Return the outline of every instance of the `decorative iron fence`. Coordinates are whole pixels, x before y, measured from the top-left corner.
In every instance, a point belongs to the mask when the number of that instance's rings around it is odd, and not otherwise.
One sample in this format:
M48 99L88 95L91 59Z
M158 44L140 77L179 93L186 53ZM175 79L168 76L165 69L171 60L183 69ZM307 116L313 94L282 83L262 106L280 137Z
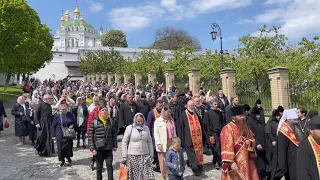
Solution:
M142 76L141 80L139 84L143 87L145 87L149 82L148 81L148 77L146 76Z
M177 89L178 90L182 90L184 89L186 84L189 84L189 77L187 76L184 76L180 77L175 77L172 82L172 83Z
M251 106L252 108L255 104L257 99L259 99L262 101L262 105L266 114L271 115L272 111L271 93L270 80L268 79L263 79L265 80L261 80L250 82L238 82L234 84L235 92L239 99L239 103L243 104L247 104Z
M131 83L135 85L135 79L134 75L131 75L129 81Z
M158 84L163 84L164 87L166 87L166 80L164 75L157 75L156 80Z
M307 81L303 81L301 82L297 82L289 83L287 86L288 94L289 98L289 107L292 108L303 107L309 110L314 109L320 111L320 81L311 81L313 82Z
M205 88L205 89L207 93L210 89L213 93L213 94L217 94L215 93L217 92L219 88L223 88L221 86L221 78L219 77L214 77L210 78L200 78L200 82L197 83L200 83L200 87Z

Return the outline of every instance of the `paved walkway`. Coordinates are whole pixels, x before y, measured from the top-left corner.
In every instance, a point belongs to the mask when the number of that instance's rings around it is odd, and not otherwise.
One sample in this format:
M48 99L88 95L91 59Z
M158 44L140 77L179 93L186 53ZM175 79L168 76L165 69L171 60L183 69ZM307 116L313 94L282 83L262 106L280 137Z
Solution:
M18 138L14 136L14 122L10 112L13 102L13 101L4 103L10 122L10 128L3 131L0 137L0 180L50 180L92 180L96 179L95 171L91 171L88 165L90 162L91 154L88 149L74 148L73 166L60 168L58 167L59 163L56 156L43 158L36 155L36 151L27 140L27 144L23 146L15 146L18 142ZM221 179L221 172L214 169L212 164L210 161L211 157L205 155L205 160L206 164L204 166L205 171L202 177L196 177L192 175L190 168L187 168L184 176L186 180L198 180L202 179L205 180L216 180ZM114 169L115 179L117 179L117 175L119 164L122 160L121 155L121 137L118 137L119 144L119 148L114 154ZM156 180L161 180L159 173L156 173ZM107 178L106 171L102 175Z

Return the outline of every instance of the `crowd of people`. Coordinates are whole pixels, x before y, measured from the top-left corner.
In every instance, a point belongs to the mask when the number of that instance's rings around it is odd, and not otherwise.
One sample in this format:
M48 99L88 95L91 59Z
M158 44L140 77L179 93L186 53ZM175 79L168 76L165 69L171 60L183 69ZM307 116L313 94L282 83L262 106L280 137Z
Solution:
M257 180L276 179L318 180L320 176L320 117L315 109L308 112L305 108L285 109L281 106L272 111L272 115L267 121L259 98L252 108L248 104L240 105L241 99L234 95L229 101L220 88L217 92L206 91L204 87L197 92L191 92L187 85L182 90L176 90L173 85L166 89L160 84L135 87L133 84L109 85L103 81L93 82L69 81L65 79L55 82L50 80L42 82L35 80L24 88L25 93L19 97L11 112L15 119L15 134L20 140L18 145L24 145L27 135L40 156L49 156L56 152L54 147L56 143L60 167L72 165L73 147L73 139L66 138L64 129L74 130L76 134L76 147L88 148L92 154L91 170L96 164L97 179L102 179L103 165L105 160L108 178L113 180L113 152L118 149L117 139L118 135L123 135L121 149L123 161L128 169L128 180L135 180L155 179L154 172L160 172L162 179L177 180L183 179L185 165L190 167L195 176L201 176L204 170L204 153L212 157L212 166L217 170L222 169L222 180ZM183 155L184 151L187 156L186 165ZM6 117L5 112L1 113Z

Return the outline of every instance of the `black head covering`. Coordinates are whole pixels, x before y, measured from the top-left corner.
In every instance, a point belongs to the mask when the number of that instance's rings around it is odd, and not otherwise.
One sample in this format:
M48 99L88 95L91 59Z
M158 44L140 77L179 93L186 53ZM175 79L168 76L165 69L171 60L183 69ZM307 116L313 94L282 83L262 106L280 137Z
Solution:
M314 109L313 109L309 111L308 115L310 119L317 115L318 115L318 111Z
M282 106L278 106L277 110L280 112L284 112L284 108Z
M257 99L256 104L262 104L261 100L259 99Z
M260 111L259 108L255 107L254 107L251 114L256 115L260 115Z
M243 105L244 111L250 111L250 106L248 104L245 104Z
M276 117L276 116L280 116L280 111L279 110L275 110L273 115Z
M313 130L320 130L320 116L316 115L315 117L314 115L312 119L311 117L310 124L310 129Z
M235 106L231 108L232 116L244 115L242 114L244 114L244 110L243 106Z

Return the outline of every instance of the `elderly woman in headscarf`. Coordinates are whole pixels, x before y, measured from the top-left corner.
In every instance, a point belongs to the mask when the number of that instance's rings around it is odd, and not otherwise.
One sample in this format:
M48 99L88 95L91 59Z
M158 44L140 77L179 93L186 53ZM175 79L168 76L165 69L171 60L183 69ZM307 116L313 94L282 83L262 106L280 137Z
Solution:
M164 180L165 179L166 179L168 175L168 169L165 162L166 157L166 153L169 149L172 144L172 138L176 136L176 132L175 123L172 117L172 113L170 108L168 106L164 106L161 112L161 116L155 120L154 125L154 135L156 150L158 152L158 156L161 174Z
M69 160L68 161L68 165L71 165L71 158L73 155L73 142L74 141L70 140L63 139L63 132L61 127L73 128L75 125L75 121L74 117L71 112L67 112L67 105L65 104L61 104L59 113L55 115L52 125L51 131L52 135L52 139L57 142L58 157L59 161L61 161L60 167L63 167L65 164L65 159Z
M17 102L13 107L11 111L11 114L15 116L15 136L18 136L19 138L19 144L16 145L24 145L25 140L25 136L28 136L28 125L27 127L29 112L29 108L25 103L25 99L23 96L19 96L17 100Z
M37 105L39 104L40 99L39 98L39 94L37 90L35 90L34 89L33 94L31 98L31 102Z
M77 132L77 147L80 147L80 135L82 136L83 146L84 149L86 146L85 140L86 138L85 136L87 123L89 114L88 109L86 105L85 96L81 97L78 97L76 100L76 105L73 109L72 107L72 112L74 115L77 123L75 127L75 131Z
M129 180L141 180L141 179L145 180L154 179L154 175L152 167L152 162L154 154L152 138L151 137L150 131L148 127L145 123L146 121L142 113L137 113L134 117L134 121L132 125L127 126L122 141L122 156L128 167L128 172Z

